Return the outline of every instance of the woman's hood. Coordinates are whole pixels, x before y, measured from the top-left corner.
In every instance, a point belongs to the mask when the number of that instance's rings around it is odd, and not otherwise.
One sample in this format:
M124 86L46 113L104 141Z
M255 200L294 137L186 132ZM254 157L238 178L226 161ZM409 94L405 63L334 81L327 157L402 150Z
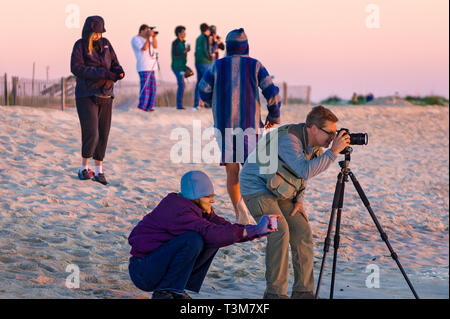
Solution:
M99 33L103 33L106 32L104 25L104 21L102 17L98 16L91 16L86 19L86 20L83 27L82 34L82 38L86 40L88 40L90 36L93 32Z

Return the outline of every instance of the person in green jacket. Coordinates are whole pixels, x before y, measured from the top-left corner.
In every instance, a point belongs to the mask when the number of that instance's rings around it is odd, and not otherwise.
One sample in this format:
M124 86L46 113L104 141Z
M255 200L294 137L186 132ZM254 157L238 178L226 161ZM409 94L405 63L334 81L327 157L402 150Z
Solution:
M175 34L177 38L172 42L172 46L171 53L172 61L171 68L174 73L176 77L178 86L176 99L177 109L184 109L183 104L183 98L185 85L184 76L186 68L187 58L187 54L190 50L190 45L185 43L186 31L185 33L186 28L183 26L177 26L175 29Z
M197 73L197 83L195 88L194 105L194 110L197 110L199 103L199 89L198 87L204 73L213 62L213 57L211 53L210 42L209 44L210 28L205 22L200 25L201 35L196 39L195 58L195 65Z

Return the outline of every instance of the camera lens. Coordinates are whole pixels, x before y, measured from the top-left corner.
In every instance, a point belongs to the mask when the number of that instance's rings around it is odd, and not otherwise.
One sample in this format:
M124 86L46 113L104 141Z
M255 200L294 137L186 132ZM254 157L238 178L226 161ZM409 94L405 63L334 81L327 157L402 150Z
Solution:
M368 143L368 134L366 133L353 133L351 134L350 135L350 145L367 145Z

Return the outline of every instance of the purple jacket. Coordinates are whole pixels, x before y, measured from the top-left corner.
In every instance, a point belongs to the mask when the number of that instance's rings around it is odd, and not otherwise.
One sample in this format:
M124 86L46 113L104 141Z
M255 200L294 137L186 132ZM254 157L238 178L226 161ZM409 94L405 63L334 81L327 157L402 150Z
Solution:
M244 242L252 239L243 235L245 226L238 224L233 224L220 217L213 212L211 214L203 213L201 209L193 202L175 193L170 193L159 203L155 209L144 217L133 229L128 239L129 244L132 246L130 254L136 257L143 257L147 255L175 237L187 232L192 231L198 232L203 238L205 247L215 247L219 248L233 244L237 242Z

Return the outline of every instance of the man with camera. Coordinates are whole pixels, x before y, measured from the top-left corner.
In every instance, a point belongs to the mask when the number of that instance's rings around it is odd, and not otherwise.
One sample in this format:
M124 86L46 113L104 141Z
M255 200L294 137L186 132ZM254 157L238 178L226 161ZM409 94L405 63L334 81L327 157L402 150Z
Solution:
M223 51L224 49L225 51L225 46L217 32L216 26L212 25L210 27L210 34L209 39L211 50L211 54L213 58L213 62L219 59L219 49Z
M288 279L288 250L290 244L292 255L292 261L294 272L294 280L291 298L299 299L314 298L313 255L313 247L312 232L309 224L308 217L303 205L303 196L306 186L306 181L324 171L332 164L340 152L350 145L350 135L343 130L336 135L338 118L328 109L320 105L313 108L307 116L306 123L285 125L276 130L272 131L259 140L257 147L249 156L240 174L240 190L246 205L257 222L263 215L274 214L279 216L278 232L268 235L266 251L266 290L263 298L272 299L282 299L286 298ZM269 156L276 164L268 168L267 163L263 161L263 155L267 154L270 149ZM328 148L331 143L331 148L323 153L322 148Z
M144 23L139 29L139 34L133 37L131 42L133 50L136 56L137 64L136 64L140 79L140 86L139 103L138 108L144 111L154 111L154 107L156 100L156 83L155 72L157 69L157 54L154 50L158 48L157 38L158 32L154 30L156 27L150 27Z

